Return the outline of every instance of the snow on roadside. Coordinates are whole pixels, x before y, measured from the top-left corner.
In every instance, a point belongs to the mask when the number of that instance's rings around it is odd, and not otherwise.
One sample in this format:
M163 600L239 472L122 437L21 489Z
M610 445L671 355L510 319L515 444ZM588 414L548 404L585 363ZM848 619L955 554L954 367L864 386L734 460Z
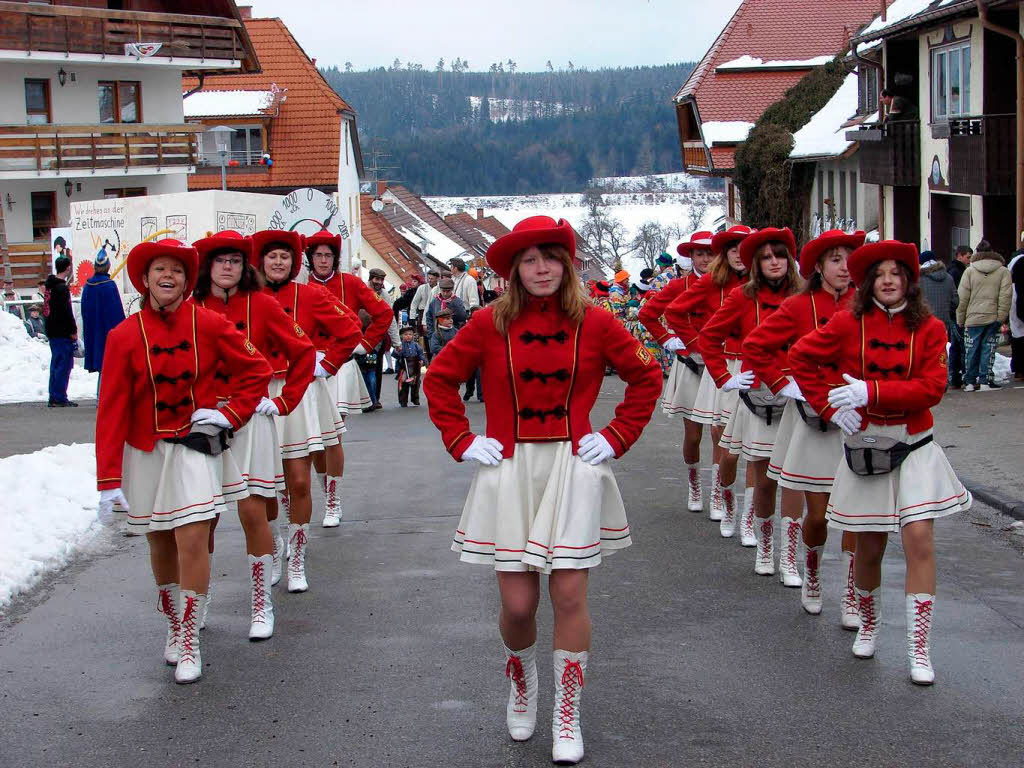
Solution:
M48 401L48 391L50 352L48 344L29 337L21 319L8 312L0 311L0 403ZM98 374L85 371L80 360L76 360L69 381L68 397L72 400L96 398Z
M103 528L97 520L98 496L96 489L94 444L53 445L31 454L14 455L0 460L0 486L4 489L6 501L0 507L0 608L4 608L15 596L31 588L49 573L67 565L75 554L82 551Z

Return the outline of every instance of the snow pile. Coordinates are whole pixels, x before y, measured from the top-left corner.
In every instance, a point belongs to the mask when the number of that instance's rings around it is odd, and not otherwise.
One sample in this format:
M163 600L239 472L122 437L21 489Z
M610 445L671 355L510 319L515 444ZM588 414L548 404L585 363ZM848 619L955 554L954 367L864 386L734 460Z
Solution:
M892 26L901 22L927 9L934 0L895 0L887 8L884 21L879 15L859 33L858 37L880 33ZM879 43L877 41L865 45L863 50L873 47Z
M856 112L858 104L858 75L852 72L844 80L841 86L825 106L811 118L807 124L794 134L794 146L790 156L794 158L826 156L834 156L842 154L852 144L844 138L846 130L842 127Z
M246 116L259 115L273 103L275 92L260 90L253 91L239 90L212 90L193 93L184 100L184 118L224 116Z
M593 179L592 184L597 187L610 192L678 192L697 191L704 187L706 179L688 174L684 172L662 174L653 174L645 176L601 177Z
M48 344L29 337L22 321L8 312L0 311L0 403L45 401L49 399L48 391L50 352ZM95 399L97 388L98 374L86 372L80 365L81 360L77 360L72 370L68 393L70 400Z
M701 123L701 129L705 144L709 146L716 143L735 143L745 141L749 133L755 125L751 122L741 121L708 121Z
M811 68L825 65L835 57L826 55L803 60L773 60L765 61L761 58L744 55L736 59L717 65L716 70L738 70L761 69L790 68Z
M48 573L63 567L95 537L102 527L97 520L98 494L96 488L94 444L54 445L37 452L0 459L0 486L5 490L5 502L0 508L0 609L16 595L29 589Z

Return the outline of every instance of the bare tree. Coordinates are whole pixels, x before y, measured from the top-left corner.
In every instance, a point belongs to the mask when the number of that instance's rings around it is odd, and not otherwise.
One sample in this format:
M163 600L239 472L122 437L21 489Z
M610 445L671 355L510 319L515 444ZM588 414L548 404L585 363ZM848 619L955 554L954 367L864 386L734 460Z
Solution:
M667 249L668 241L668 235L665 229L657 221L647 220L640 226L630 245L634 254L641 259L647 268L655 269L658 256Z
M345 72L352 72L353 68L353 64L349 61L346 61L344 64Z
M580 230L580 234L588 247L604 265L610 266L621 259L630 249L628 238L625 228L618 219L604 211L601 203L597 203L591 209Z
M691 197L688 210L688 220L690 231L695 231L699 229L707 212L709 206L709 202L706 196L702 194L697 196L696 194Z

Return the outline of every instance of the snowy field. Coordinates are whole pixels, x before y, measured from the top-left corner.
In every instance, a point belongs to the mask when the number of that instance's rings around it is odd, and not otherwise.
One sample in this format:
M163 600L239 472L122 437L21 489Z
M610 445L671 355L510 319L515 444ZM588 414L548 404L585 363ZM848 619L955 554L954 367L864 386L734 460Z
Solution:
M0 510L0 612L16 596L34 586L47 574L66 566L75 554L89 550L103 526L97 521L98 495L96 488L94 444L53 445L32 454L17 455L0 459L0 485L5 491L5 501Z
M9 313L0 311L0 403L49 401L48 390L50 351L48 344L29 337L21 319ZM69 382L68 397L72 400L96 399L98 374L86 372L77 358Z

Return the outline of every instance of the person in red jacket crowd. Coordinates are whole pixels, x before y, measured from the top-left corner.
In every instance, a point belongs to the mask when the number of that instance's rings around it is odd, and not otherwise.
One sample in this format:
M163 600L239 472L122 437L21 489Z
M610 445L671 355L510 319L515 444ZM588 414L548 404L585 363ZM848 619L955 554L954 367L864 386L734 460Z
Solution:
M928 686L935 680L929 645L936 588L934 519L970 509L971 498L933 437L931 408L941 402L947 382L948 363L945 326L929 312L920 295L918 252L913 244L887 241L862 245L850 256L848 268L857 291L851 309L837 312L828 323L797 341L789 355L797 385L821 418L832 421L842 429L846 458L837 468L828 509L828 523L836 529L857 533L855 575L860 624L852 651L858 659L874 656L881 619L880 593L881 565L889 533L900 533L906 560L905 593L908 658L912 682ZM831 365L846 383L832 386Z
M659 364L613 315L588 303L572 267L576 239L570 224L536 215L522 221L488 248L487 262L510 286L501 298L475 314L434 359L423 382L431 419L441 432L445 446L456 460L479 462L452 546L463 561L494 566L502 602L499 626L506 650L506 673L511 682L506 721L513 740L528 740L535 729L537 700L536 622L541 572L547 573L554 615L554 665L553 760L574 763L584 756L578 709L589 656L591 627L586 598L588 572L605 556L632 543L622 499L607 460L621 456L636 442L651 416L663 382ZM625 398L604 430L593 431L589 417L609 365L627 382ZM479 367L485 392L486 435L471 432L459 388Z
M805 244L800 255L800 275L807 281L802 292L785 300L778 311L765 320L746 337L743 347L744 360L772 392L789 398L777 432L775 445L768 463L767 481L804 494L807 510L802 526L805 554L800 598L804 610L813 615L821 614L822 604L819 568L827 534L826 509L836 468L843 454L837 426L823 420L806 404L798 385L784 374L779 361L788 361L787 349L800 338L827 323L836 312L850 303L848 257L865 239L865 232L846 233L841 230L831 230ZM842 544L842 559L848 585L842 600L841 626L855 630L859 624L852 577L855 537L845 532ZM786 538L779 567L784 573L794 571L798 545L795 538ZM836 375L828 368L823 372L835 379Z
M286 313L310 339L325 338L325 351L316 353L313 380L299 404L288 413L275 418L282 454L287 492L278 496L285 509L288 522L288 592L304 592L308 587L305 566L312 503L310 486L312 454L340 444L339 430L343 427L333 396L325 383L350 357L362 338L361 325L356 317L333 298L324 287L294 282L300 266L301 236L293 231L266 230L253 234L251 261L266 281L265 290L279 302ZM270 393L272 397L279 397L284 390L287 361L280 351L275 350L269 359L277 377L271 382ZM328 493L327 499L328 511L336 501Z
M739 256L739 243L753 231L742 224L712 236L711 251L714 256L707 273L674 299L665 310L665 317L680 341L689 351L691 360L703 368L703 359L698 350L698 337L704 324L720 307L731 290L747 280L747 271ZM703 507L703 491L699 475L700 445L704 425L711 426L712 448L712 488L709 510L710 519L717 522L729 518L724 530L732 537L735 526L733 492L724 493L720 481L720 463L724 449L720 444L721 435L735 407L738 397L735 392L724 392L718 388L704 367L693 403L685 414L686 428L684 439L684 457L688 472L688 509L699 513ZM729 366L738 367L739 349L734 340L728 339L725 351Z
M128 533L146 534L158 593L158 609L169 621L163 660L174 667L176 683L192 683L202 676L198 630L209 579L208 541L211 520L232 502L246 498L250 491L226 445L230 431L242 429L253 413L270 380L271 368L255 347L222 317L186 301L198 275L198 254L194 248L172 239L142 243L131 250L127 262L128 278L143 297L142 309L111 330L105 350L97 416L96 451L101 520L110 519L115 505L128 513ZM226 389L216 378L218 371L230 377Z
M782 412L781 404L754 375L742 354L742 344L749 333L777 311L783 300L801 287L794 256L796 243L790 229L764 228L746 237L740 245L740 258L750 273L750 281L729 293L720 309L705 324L699 342L710 376L721 390L738 392L742 403L737 405L722 435L721 483L728 491L735 478L738 457L741 453L747 461L748 473L753 473L753 531L756 545L755 574L774 575L775 484L766 479L767 463L772 451ZM800 494L783 491L783 515L786 520L787 536L798 540L802 503ZM795 557L791 563L784 562L781 576L786 586L800 586ZM731 337L740 350L742 363L730 370L726 362L727 341ZM722 519L722 535L733 535L735 519ZM783 352L778 362L784 374L789 370Z
M266 391L256 408L256 415L235 434L232 452L250 491L249 497L238 502L238 512L246 540L250 580L251 621L248 639L259 640L271 637L275 628L271 588L281 578L281 553L268 523L277 517L276 494L285 490L283 465L273 417L286 415L298 407L313 376L315 349L305 333L284 312L280 304L262 291L263 283L251 263L252 242L235 231L224 231L193 243L199 254L198 276L193 293L193 302L225 317L266 357L278 350L288 362L281 394L271 400ZM217 374L221 387L230 391L230 376Z

